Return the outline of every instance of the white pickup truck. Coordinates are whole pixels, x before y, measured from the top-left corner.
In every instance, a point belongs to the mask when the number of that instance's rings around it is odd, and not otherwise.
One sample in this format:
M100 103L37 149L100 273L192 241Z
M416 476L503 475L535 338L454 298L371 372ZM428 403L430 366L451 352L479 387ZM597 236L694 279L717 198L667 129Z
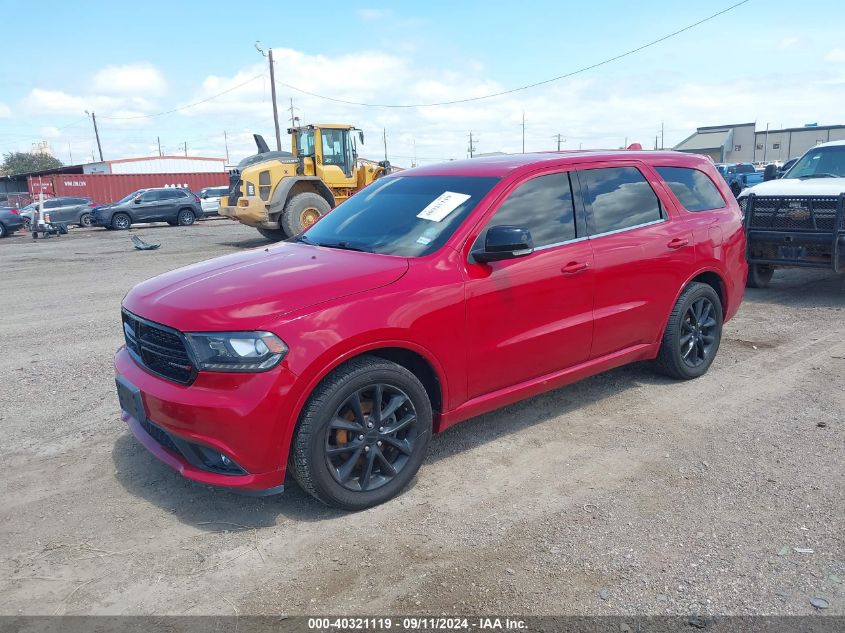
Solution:
M835 272L845 271L845 141L834 141L819 145L807 151L782 178L761 183L742 191L738 199L744 212L749 269L747 286L757 288L767 286L776 267L811 267L831 269Z

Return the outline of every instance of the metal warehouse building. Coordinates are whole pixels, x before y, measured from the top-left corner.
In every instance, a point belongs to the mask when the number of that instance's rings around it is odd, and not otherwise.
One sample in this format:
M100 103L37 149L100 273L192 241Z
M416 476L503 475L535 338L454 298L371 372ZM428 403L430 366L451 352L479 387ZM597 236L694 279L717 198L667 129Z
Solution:
M821 143L837 140L845 140L845 125L835 125L819 126L815 124L794 128L756 130L756 124L752 123L699 127L696 131L673 148L678 151L707 155L717 162L760 162L783 161L800 156L809 149Z

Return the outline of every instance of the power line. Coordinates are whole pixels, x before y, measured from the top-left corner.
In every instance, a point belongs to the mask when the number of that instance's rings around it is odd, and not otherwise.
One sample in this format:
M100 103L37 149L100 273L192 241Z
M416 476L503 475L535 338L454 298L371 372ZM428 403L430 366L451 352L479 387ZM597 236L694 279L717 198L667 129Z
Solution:
M642 51L679 35L729 12L749 2L751 0L741 0L741 1L696 22L642 45L601 61L555 77L503 91L480 96L447 101L417 104L387 104L359 102L341 99L310 92L286 83L280 82L279 85L283 86L309 96L348 105L367 107L396 108L410 108L433 107L459 104L484 100L526 90L574 76L605 65Z
M261 73L253 77L224 91L195 102L157 113L151 114L138 115L121 117L110 117L101 115L101 119L116 120L128 120L149 118L153 118L173 113L194 107L213 100L240 88L260 78L265 77L266 73Z

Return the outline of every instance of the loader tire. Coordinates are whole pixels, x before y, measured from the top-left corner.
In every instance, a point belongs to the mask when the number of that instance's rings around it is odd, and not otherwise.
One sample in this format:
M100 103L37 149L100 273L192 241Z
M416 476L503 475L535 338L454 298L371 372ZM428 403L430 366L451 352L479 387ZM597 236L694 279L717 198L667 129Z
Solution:
M331 210L329 203L319 194L311 192L305 192L296 195L289 200L281 216L280 224L287 236L292 237L301 233L320 218Z

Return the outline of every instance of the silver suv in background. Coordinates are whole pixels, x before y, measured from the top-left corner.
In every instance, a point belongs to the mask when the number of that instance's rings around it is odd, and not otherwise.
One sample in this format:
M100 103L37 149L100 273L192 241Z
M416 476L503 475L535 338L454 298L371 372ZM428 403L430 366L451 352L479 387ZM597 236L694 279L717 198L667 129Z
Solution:
M51 223L63 223L85 227L92 227L92 210L96 205L90 198L82 197L56 197L43 200L43 214L49 214ZM34 210L39 202L34 202L20 210L20 214L24 221L26 230L29 232Z
M221 196L227 194L229 189L228 186L219 186L217 187L207 187L200 190L197 194L200 200L203 213L206 216L219 214L220 200Z

